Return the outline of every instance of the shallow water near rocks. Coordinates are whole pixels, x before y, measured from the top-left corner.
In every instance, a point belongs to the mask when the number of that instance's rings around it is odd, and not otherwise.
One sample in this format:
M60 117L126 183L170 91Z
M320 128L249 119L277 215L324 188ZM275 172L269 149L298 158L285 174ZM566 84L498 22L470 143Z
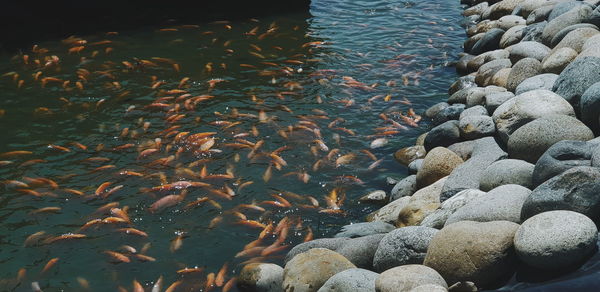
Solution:
M458 76L449 64L456 59L465 38L459 1L354 1L314 0L309 15L303 13L241 21L150 27L110 34L76 36L87 41L82 51L68 50L80 46L74 38L70 44L57 40L38 44L49 52L24 50L22 55L0 55L0 132L0 153L21 150L33 153L1 158L0 179L4 182L0 190L0 289L30 292L30 282L38 281L43 291L78 291L88 286L93 291L113 291L120 286L131 290L134 279L149 288L162 275L165 287L179 280L181 292L204 290L207 274L216 273L227 263L226 282L238 271L243 263L252 259L281 264L286 251L312 234L315 238L331 236L343 225L364 220L365 215L379 206L357 203L358 197L376 189L392 189L385 182L386 177L403 178L407 171L393 160L392 151L412 144L428 125L422 121L415 127L405 120L411 107L418 115L430 106L447 98L447 89ZM281 234L269 234L256 245L278 247L271 253L235 256L258 237L261 229L244 222L241 216L265 225L285 226L290 232L278 243ZM122 209L127 207L131 223L104 223L80 230L87 221L111 217L109 209L97 213L96 209L111 203ZM161 197L183 194L179 203L151 213L149 209ZM168 190L147 189L181 181L207 182L211 187L178 187ZM40 177L54 180L59 187L37 182L26 188L5 181ZM184 137L213 131L214 145L209 147L206 138L190 142ZM129 226L148 233L147 238L116 231ZM118 263L104 252L119 251L131 261ZM40 241L24 247L27 237L39 231L45 232ZM51 241L53 237L71 233L84 234L85 238ZM390 142L381 148L370 149L371 140L386 137ZM94 194L105 181L111 183L106 190L122 185L104 198L106 191ZM203 272L181 274L179 269L201 267ZM290 147L276 152L288 165L269 155L284 145ZM266 210L259 211L239 206L253 203ZM136 252L152 257L155 261L141 261ZM59 78L41 87L44 77ZM44 207L60 207L49 212L35 212ZM124 244L136 248L135 253L121 249ZM54 54L60 61L45 66ZM18 280L18 270L23 268L27 273ZM139 154L146 149L159 149L153 153ZM192 203L205 196L212 201ZM309 195L318 201L319 207L307 199ZM57 263L42 271L53 258ZM197 98L186 107L185 100ZM227 198L229 188L236 196ZM320 138L327 147L314 142ZM84 150L72 142L88 146ZM338 200L331 200L334 189ZM381 159L377 167L368 167Z

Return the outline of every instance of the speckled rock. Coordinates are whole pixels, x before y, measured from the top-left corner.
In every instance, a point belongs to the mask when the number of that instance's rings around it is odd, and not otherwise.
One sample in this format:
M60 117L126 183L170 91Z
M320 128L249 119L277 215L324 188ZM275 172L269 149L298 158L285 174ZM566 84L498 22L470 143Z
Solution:
M537 59L531 58L523 58L514 64L508 78L507 83L507 90L514 92L518 85L522 82L528 78L533 77L539 74L541 70L541 63Z
M527 16L526 23L528 25L530 25L544 21L546 21L553 8L553 5L548 5L546 6L537 8L531 13ZM541 33L540 31L540 35L541 37Z
M354 238L360 237L377 234L384 234L390 232L396 228L392 225L384 222L378 221L372 222L365 222L355 223L343 226L340 231L333 237L339 238L343 237Z
M524 80L516 87L515 92L516 96L526 92L534 90L542 89L551 91L555 82L558 78L558 74L545 73L547 74L541 74L528 78Z
M382 272L394 267L411 264L422 264L430 242L433 237L438 231L437 229L420 226L409 226L396 229L385 235L379 243L373 259L373 266L376 271Z
M532 191L520 185L509 184L502 185L490 191L486 194L478 197L472 200L467 204L454 212L447 220L445 224L447 226L453 223L461 221L476 221L480 222L497 221L509 221L517 223L521 223L521 210L524 202Z
M258 292L278 292L283 291L282 287L283 275L283 268L275 264L267 263L252 263L244 266L240 272L237 282L237 286L243 291Z
M461 114L459 118L459 120L465 118L463 117L471 116L475 116L488 115L488 113L486 109L482 106L481 105L477 105L466 109Z
M521 14L525 17L526 17L535 10L541 7L549 6L552 7L559 1L555 0L526 0L520 3L521 9Z
M454 283L460 281L473 281L478 288L485 288L513 271L516 263L516 256L514 255L513 242L514 235L519 225L515 223L506 221L479 222L469 221L461 221L445 227L436 234L431 242L425 259L424 264L439 272L448 283Z
M533 187L532 178L535 166L535 165L522 160L510 159L505 159L494 162L486 168L480 179L480 189L484 191L489 191L502 185L514 184L523 186L530 189Z
M358 269L349 269L338 273L328 279L318 291L319 292L345 292L349 291L358 292L371 292L375 291L375 281L379 274L368 270L356 268Z
M473 75L466 75L457 79L450 87L447 94L451 95L456 92L463 89L471 87L476 87L475 80L475 76Z
M465 161L470 158L473 151L473 147L475 143L472 139L471 141L466 141L453 144L448 147L448 149L455 153Z
M409 290L409 292L446 292L449 290L441 286L434 284L425 284Z
M462 191L461 191L441 204L440 208L436 210L428 216L424 218L420 225L423 226L439 229L443 228L447 220L454 212L474 199L487 193L476 189L467 189Z
M422 188L435 182L451 173L454 168L464 162L461 158L453 152L444 147L437 147L433 149L425 156L421 170L416 174L417 187Z
M574 24L581 23L588 18L588 16L592 13L593 9L588 6L582 5L571 10L554 18L548 22L544 29L542 33L542 44L550 45L553 37L559 32L563 29L569 26Z
M489 6L487 2L484 2L477 4L466 9L462 12L462 16L481 15Z
M497 73L501 70L506 68L510 68L512 66L512 62L508 59L498 59L486 63L479 68L476 74L475 80L478 85L482 86L486 86L490 84L490 81L494 76Z
M408 166L412 161L425 157L426 153L425 147L421 146L409 146L411 147L406 147L398 150L395 152L394 157L397 161L403 165Z
M436 116L432 119L434 121L432 121L434 125L439 125L445 122L452 120L457 120L462 112L465 108L465 104L454 104L452 105L447 107L438 112Z
M493 113L497 108L508 100L514 97L515 95L514 93L510 92L499 92L497 93L493 93L485 96L485 106L488 112L489 113Z
M600 82L600 70L597 69L600 67L600 58L596 57L585 57L574 61L565 68L559 76L554 85L553 91L561 96L571 103L576 110L578 110L580 98L587 89L595 83Z
M410 197L402 197L395 200L386 205L378 210L373 212L366 217L366 220L370 222L375 221L381 221L393 224L397 219L400 212L410 201Z
M565 1L567 2L557 3L554 7L552 13L551 13L548 18L548 22L558 17L559 16L568 12L574 8L578 7L582 5L585 5L585 3L581 1Z
M526 20L520 16L516 15L505 15L498 19L497 26L497 27L506 31L513 27L520 25L524 25L526 24Z
M495 132L495 125L492 118L490 116L484 115L475 116L471 115L472 116L467 116L460 119L459 124L460 133L461 137L467 140L470 140L493 135Z
M470 87L458 91L450 96L448 99L448 103L450 104L461 103L466 104L467 102L467 97L471 95L479 96L483 96L484 92L483 88L479 87Z
M498 50L489 51L476 56L471 60L469 62L467 65L468 69L473 72L476 71L484 64L491 61L501 59L507 59L509 55L508 51L504 49L496 49Z
M560 96L548 90L532 90L514 97L498 107L493 113L492 117L496 125L499 138L506 143L509 139L509 136L522 126L538 118L544 117L553 114L558 114L562 115L575 116L574 108Z
M428 186L417 191L410 199L409 203L402 209L398 215L398 218L396 222L396 226L399 227L419 225L422 220L437 209L440 205L440 196L441 190L446 181L445 177Z
M490 6L490 13L489 15L490 19L497 19L505 15L511 14L511 13L518 5L524 1L525 0L503 0Z
M410 196L415 193L417 189L416 184L416 175L411 175L396 183L396 184L391 191L390 200L391 201L397 200L398 199L402 197Z
M424 159L417 159L413 161L408 165L408 173L412 175L418 173L418 172L422 167L422 166Z
M468 53L475 55L480 54L484 52L494 50L499 48L499 43L502 36L505 32L504 30L497 28L492 28L486 31L485 34L479 41L478 40Z
M501 48L505 48L509 46L517 43L521 40L523 36L523 32L526 27L526 25L515 25L517 26L513 26L506 31L502 37L499 44Z
M594 167L584 166L578 166L570 169L548 180L535 188L524 204L521 213L522 219L525 220L536 215L547 211L562 210L568 210L577 212L585 215L596 221L600 218L600 196L597 195L600 188L600 169Z
M452 120L441 124L435 127L429 132L425 138L424 145L426 151L429 151L434 148L439 147L446 147L456 142L460 141L460 132L457 120Z
M516 252L520 260L531 266L541 269L548 270L554 270L567 268L571 268L575 265L579 265L593 254L596 248L596 243L598 235L596 226L592 220L584 215L576 212L560 210L541 213L526 220L518 229L515 235L514 242Z
M598 27L592 24L581 23L569 26L561 30L557 35L552 38L552 42L551 47L553 47L553 51L561 48L568 47L580 52L585 41L591 37L599 33L598 31Z
M375 234L362 237L353 238L341 244L335 251L347 259L358 268L373 269L373 258L379 243L386 234Z
M356 267L342 255L328 249L316 248L300 254L291 259L285 266L283 276L283 287L285 292L316 292L329 278L342 271Z
M591 166L591 158L593 146L586 142L580 141L563 140L551 146L540 158L535 165L532 177L532 184L536 187L551 178L571 168L579 166Z
M445 102L440 102L428 108L425 112L425 116L431 119L432 119L441 111L451 105ZM474 81L474 76L473 78L473 83Z
M335 251L337 249L350 240L350 238L345 238L339 237L341 238L323 238L312 240L307 242L301 243L292 248L286 255L284 262L286 263L293 259L297 255L305 252L311 249L316 248L323 248Z
M527 58L532 58L541 61L550 53L550 48L540 43L533 41L521 41L521 42L506 48L510 54L509 59L513 64L522 59Z
M575 118L564 115L549 115L530 122L514 131L508 141L508 152L511 158L521 159L533 163L537 162L540 156L552 145L562 140L573 140L586 141L594 138L592 131L580 121Z
M421 265L405 265L390 269L380 274L376 281L376 292L387 292L408 291L419 286L430 284L434 284L446 288L448 287L441 275L433 269L429 267Z

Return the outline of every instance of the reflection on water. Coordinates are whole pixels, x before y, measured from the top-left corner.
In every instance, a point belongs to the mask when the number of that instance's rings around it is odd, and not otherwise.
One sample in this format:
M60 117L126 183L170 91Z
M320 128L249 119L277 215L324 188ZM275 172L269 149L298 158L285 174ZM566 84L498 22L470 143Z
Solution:
M460 6L436 0L423 3L391 1L312 1L311 16L301 14L243 21L153 28L76 37L41 44L16 56L1 55L0 102L1 159L0 232L0 285L9 290L29 290L34 281L45 291L78 290L114 291L118 286L131 291L137 283L149 289L160 277L163 288L173 285L180 291L236 290L231 279L245 262L260 261L280 263L287 250L299 242L333 234L341 225L358 221L377 206L359 204L356 199L367 191L385 187L385 177L403 177L405 173L390 156L393 150L411 143L424 131L418 113L442 98L456 74L447 66L460 50L463 31L458 25Z

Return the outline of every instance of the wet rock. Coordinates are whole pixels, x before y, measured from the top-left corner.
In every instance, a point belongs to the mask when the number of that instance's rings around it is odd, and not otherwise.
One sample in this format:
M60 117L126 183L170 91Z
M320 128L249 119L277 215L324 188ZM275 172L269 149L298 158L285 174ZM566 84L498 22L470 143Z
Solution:
M586 90L582 96L580 102L580 112L581 120L596 133L600 133L600 125L599 121L600 115L600 82L595 83Z
M444 147L437 147L433 149L425 156L421 170L416 174L417 188L422 188L429 185L450 174L454 168L463 163L463 160L453 152Z
M355 223L343 226L340 231L333 237L339 238L343 237L354 238L360 237L377 234L384 234L390 232L396 228L392 225L384 222L378 221L368 222Z
M481 175L486 168L495 161L506 158L507 154L501 149L492 137L485 137L474 141L475 142L471 158L454 169L450 175L442 190L441 199L442 202L453 196L457 193L465 189L478 189Z
M382 190L376 190L365 195L360 198L359 199L360 202L371 203L384 203L388 202L388 200L386 192Z
M562 14L551 20L548 23L545 27L542 33L542 44L550 45L553 37L558 34L561 30L571 25L581 23L586 20L593 10L590 6L583 5L572 9L567 12Z
M466 34L470 37L463 43L464 52L471 52L472 49L475 44L485 36L485 33L482 32L475 35ZM471 23L477 23L481 20L476 20Z
M453 144L448 147L448 149L455 153L465 161L470 158L472 153L474 144L476 142L472 141L463 141L465 142L461 142Z
M507 185L502 185L490 191L486 194L477 197L464 206L454 212L447 220L445 224L446 226L459 221L476 221L480 222L497 221L509 221L517 223L521 223L521 210L524 202L532 191L520 185L509 184Z
M591 158L592 146L586 142L580 141L563 140L553 145L540 157L535 166L532 177L532 182L534 186L538 186L549 179L571 168L579 166L591 166Z
M357 269L349 269L338 273L328 279L318 291L319 292L344 292L348 291L361 292L371 292L375 291L375 281L379 274L365 269L355 268Z
M587 89L595 83L600 82L600 70L597 69L600 67L600 58L596 57L586 57L581 59L577 59L567 66L559 76L553 87L553 91L561 96L571 103L575 109L579 109L579 104L580 98Z
M440 195L442 187L446 181L446 178L442 178L434 183L416 192L410 199L409 203L402 209L398 215L398 218L396 222L396 226L399 227L419 225L422 220L437 209L440 205Z
M552 74L546 73L548 74L541 74L528 78L524 80L516 87L515 92L516 96L526 92L541 89L551 91L555 82L558 78L558 74Z
M533 77L539 74L541 70L541 62L533 58L523 58L514 64L508 78L507 83L507 89L514 92L518 85L522 82L528 78Z
M533 41L521 41L521 42L506 48L510 54L509 59L513 64L524 58L532 58L541 61L549 54L551 50L546 46L540 43Z
M515 223L506 221L479 222L469 221L461 221L445 227L436 234L430 243L424 264L439 272L448 283L454 283L460 281L473 281L477 287L484 288L504 277L513 271L516 261L513 249L513 241L514 235L519 225Z
M499 43L502 36L505 32L504 30L497 28L493 28L488 30L485 34L480 40L476 42L472 49L471 48L470 53L474 55L478 55L487 51L495 50L499 48Z
M475 81L475 77L472 75L467 75L459 78L451 85L449 89L448 94L451 95L458 91L463 89L472 87L476 87Z
M528 25L524 30L523 35L523 37L521 41L522 42L528 41L541 42L542 38L542 34L548 22L547 21L544 21L540 22Z
M548 90L532 90L519 95L507 101L495 110L492 117L496 125L499 138L506 143L509 139L509 136L522 126L538 118L544 117L553 114L569 115L574 117L575 113L573 107L560 96Z
M396 184L391 191L390 200L391 201L397 200L398 199L402 197L410 196L415 193L417 189L416 184L416 175L411 175L403 179Z
M465 104L454 104L452 105L447 107L442 110L437 114L433 120L433 124L435 125L439 125L445 122L452 120L458 120L459 117L462 112L465 108Z
M467 204L474 199L483 195L487 193L476 189L467 189L462 191L461 191L441 204L440 208L436 210L432 213L423 219L420 225L423 226L439 229L443 228L447 220L454 212L462 207Z
M520 260L533 267L546 270L551 269L555 270L567 268L571 268L575 265L579 265L593 254L596 248L596 242L598 233L594 222L589 218L582 214L576 212L559 210L541 213L526 220L518 229L515 235L514 242L516 252Z
M543 212L558 210L568 210L582 213L597 222L600 217L600 196L597 195L600 188L600 169L587 166L578 166L570 169L546 181L533 190L531 194L524 203L521 215L523 220L527 219Z
M510 159L503 159L493 163L485 169L480 179L480 189L483 191L489 191L502 185L507 185L511 184L520 185L530 189L533 187L532 178L535 166L535 165L522 160Z
M455 67L458 73L462 75L463 74L467 74L471 72L472 71L469 71L467 66L468 62L474 58L474 56L469 54L465 54L456 62ZM453 90L449 91L450 95L457 91L458 90ZM463 88L458 89L459 90Z
M394 157L397 161L403 165L408 166L412 161L425 157L426 154L425 147L421 146L409 146L411 147L406 147L398 150L395 152Z
M373 266L376 271L382 272L394 267L411 264L422 264L430 242L433 237L438 231L437 229L420 226L409 226L396 229L385 235L379 243L373 259Z
M492 118L486 115L481 115L477 116L467 116L463 118L459 121L459 125L460 133L461 137L467 140L470 140L493 135L495 132L495 125Z
M283 287L285 292L316 292L331 277L338 273L351 268L356 268L351 262L341 255L328 249L319 248L315 248L306 252L299 254L290 260L285 266L283 276Z
M373 212L366 217L366 220L370 222L375 221L381 221L393 224L397 219L400 212L410 201L410 197L402 197L395 200L386 205L378 210Z
M282 288L283 274L284 269L276 264L266 263L252 263L244 266L240 272L237 282L237 286L243 291L258 292L279 292L284 290Z
M505 48L509 46L517 43L521 40L523 36L523 32L526 27L526 25L516 25L507 30L502 37L499 44L501 48Z
M594 138L592 131L577 119L566 115L548 115L548 116L537 119L517 129L510 137L508 141L508 151L511 158L521 159L533 163L537 162L540 156L551 146L556 143L563 140L573 140L586 141Z
M493 113L497 108L508 100L514 97L515 95L514 93L510 92L500 92L496 93L493 93L485 96L485 106L488 113Z
M424 146L424 142L425 138L427 135L427 133L422 133L424 134L419 135L416 140L415 143L416 146Z
M434 284L446 288L448 287L441 275L433 269L429 267L421 265L406 265L393 268L381 273L377 279L375 284L377 292L388 292L407 291L420 286L428 284Z

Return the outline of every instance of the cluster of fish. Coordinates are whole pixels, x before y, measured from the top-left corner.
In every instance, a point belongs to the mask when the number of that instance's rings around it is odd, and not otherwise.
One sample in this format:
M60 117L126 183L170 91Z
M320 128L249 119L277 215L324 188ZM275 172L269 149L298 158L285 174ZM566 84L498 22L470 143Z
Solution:
M278 261L293 244L314 239L313 230L300 215L304 212L337 216L345 216L346 189L353 184L363 184L356 169L375 171L384 160L372 151L386 145L389 137L418 126L420 118L412 109L407 98L397 99L391 94L379 94L369 97L367 104L393 101L406 105L407 109L380 113L381 125L366 135L344 126L345 120L330 114L326 107L312 109L310 113L297 114L290 106L292 100L304 99L316 105L351 107L356 103L353 93L371 94L380 84L366 84L348 76L338 76L335 70L310 68L320 60L308 58L328 43L312 40L305 42L293 55L285 55L291 51L274 45L267 49L260 46L260 42L285 35L276 23L264 26L257 21L257 25L240 36L250 44L245 52L230 48L232 41L219 39L214 31L198 32L214 46L222 48L224 56L232 57L242 54L252 62L237 64L237 69L224 61L191 64L164 57L111 59L120 45L109 38L119 33L107 33L104 40L90 41L73 36L62 41L66 51L55 52L36 45L28 52L14 56L13 62L18 69L1 75L23 93L29 89L58 91L65 106L97 110L109 103L120 104L134 96L152 96L151 100L141 101L126 107L124 121L135 121L123 128L120 122L106 135L107 139L93 145L84 141L53 142L45 145L45 153L79 158L79 172L49 177L18 175L35 166L44 168L53 163L32 149L13 150L0 154L0 167L13 169L14 177L1 181L5 194L11 194L15 200L32 200L41 207L29 212L31 216L48 216L72 211L67 206L75 202L96 208L81 217L79 226L61 234L41 230L23 238L23 248L47 248L69 242L84 245L104 232L119 242L131 239L131 243L100 251L108 263L123 265L158 261L178 252L192 231L176 229L165 256L153 256L147 222L135 218L151 216L158 218L167 212L177 214L202 210L215 214L209 222L202 223L209 229L240 227L254 234L253 240L247 243L217 270L209 271L202 267L180 264L181 268L167 273L172 282L167 284L163 276L144 285L134 279L129 285L121 283L115 285L119 291L186 291L236 290L234 270L248 263ZM205 109L226 100L225 91L235 79L223 76L227 70L242 71L262 77L267 85L277 89L269 92L250 90L244 93L252 107L229 107L223 112L207 113ZM59 257L53 257L42 265L36 274L21 267L15 277L1 280L0 285L19 287L28 281L34 291L41 291L39 280L66 263ZM324 171L335 174L329 182L317 182L328 188L321 194L305 195L275 187L269 190L264 186L290 178L301 184L309 184L314 175ZM308 83L326 87L341 87L349 96L339 99L306 94L303 89ZM359 150L343 148L344 140L349 137L368 139L370 147ZM98 86L110 92L110 96L91 101L79 97ZM147 83L142 95L122 81L133 75ZM269 193L270 199L261 200L242 195L252 186ZM260 170L259 181L240 174L239 168L244 164ZM199 26L186 25L159 29L156 34L176 33L181 30L198 30ZM202 66L197 77L183 77L185 66ZM76 277L80 289L91 289L88 279ZM36 114L52 114L58 110L47 107L37 107ZM230 22L216 22L225 32L233 29ZM63 59L78 60L73 68L67 67ZM400 55L397 60L411 59L410 55ZM396 82L388 81L384 86L393 88ZM294 166L289 159L305 163Z

